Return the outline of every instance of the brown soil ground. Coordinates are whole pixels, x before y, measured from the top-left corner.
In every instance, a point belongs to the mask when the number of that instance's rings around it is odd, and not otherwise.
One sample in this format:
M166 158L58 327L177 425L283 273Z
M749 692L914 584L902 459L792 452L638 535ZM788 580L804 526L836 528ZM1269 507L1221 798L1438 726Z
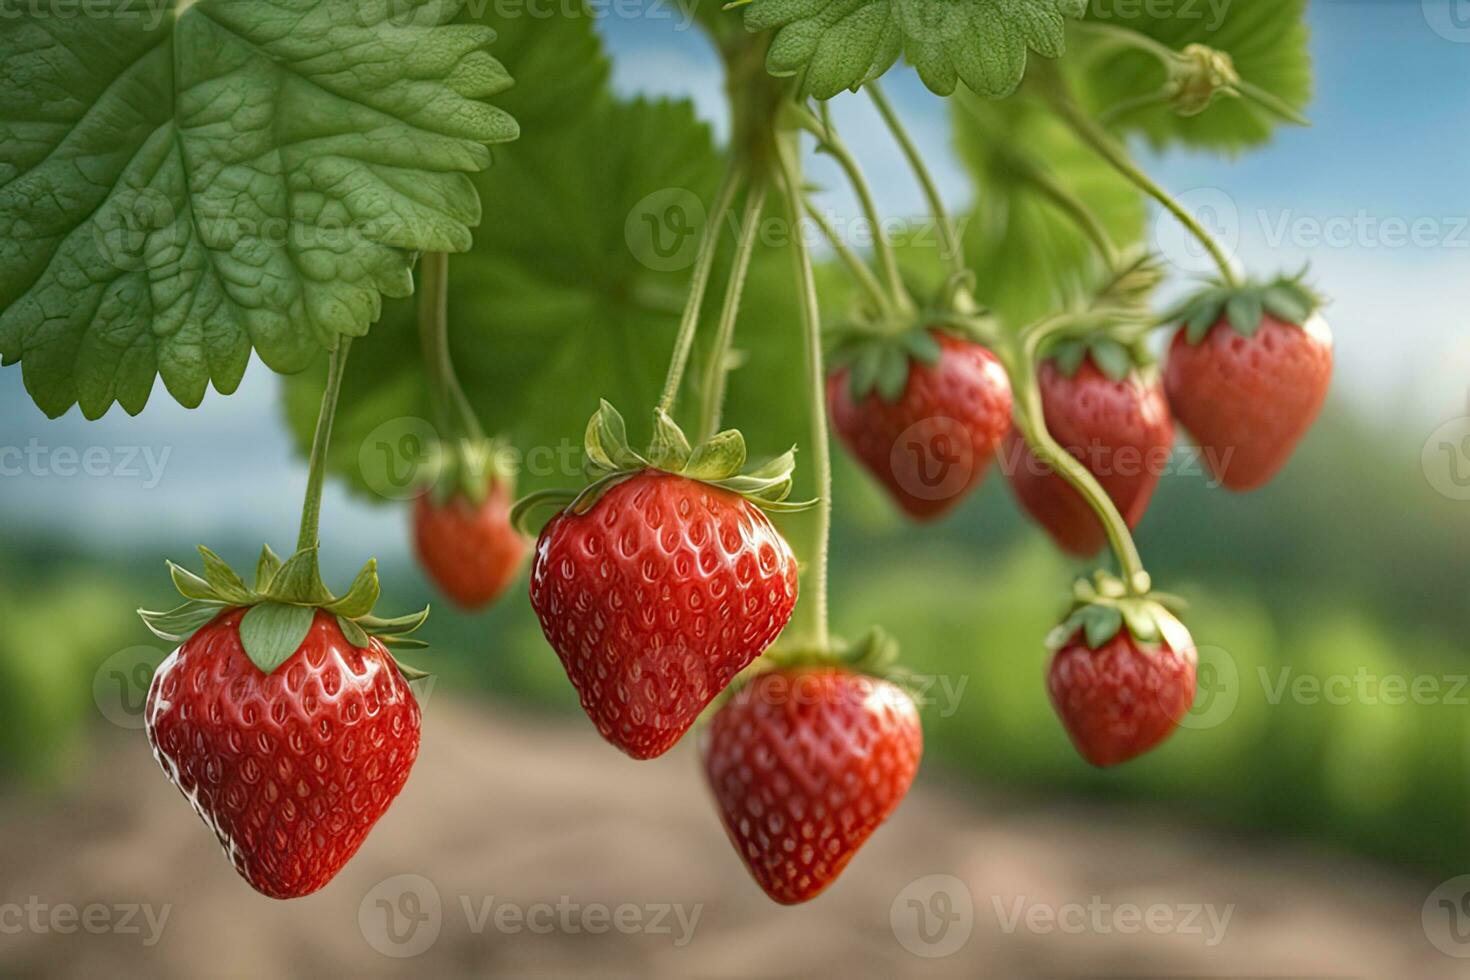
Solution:
M73 790L43 801L20 795L0 801L0 975L115 977L313 976L678 977L1315 977L1433 978L1470 976L1470 960L1445 957L1426 939L1420 912L1433 885L1297 846L1226 839L1129 811L1064 808L921 785L828 894L802 908L775 907L746 877L712 813L688 743L656 763L634 764L601 743L586 725L439 700L427 712L424 751L404 793L339 879L317 895L290 903L260 898L236 877L203 826L157 771L141 733L114 730L102 737ZM124 924L119 906L140 903L169 913L155 944L141 912ZM95 916L96 935L66 918L65 905Z

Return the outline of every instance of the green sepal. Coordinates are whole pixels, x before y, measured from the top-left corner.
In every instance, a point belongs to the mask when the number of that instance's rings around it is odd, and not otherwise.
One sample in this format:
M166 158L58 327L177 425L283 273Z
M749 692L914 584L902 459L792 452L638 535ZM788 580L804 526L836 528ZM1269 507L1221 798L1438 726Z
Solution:
M266 592L282 566L282 561L267 543L262 547L262 552L258 560L254 590L258 593Z
M1080 578L1074 587L1073 604L1063 621L1049 633L1045 645L1054 653L1080 636L1088 649L1097 650L1114 640L1124 628L1143 649L1156 649L1165 645L1176 652L1192 648L1193 640L1175 612L1181 604L1177 598L1163 593L1152 592L1146 595L1129 594L1120 580L1099 570L1092 579Z
M747 458L747 451L743 435L737 430L727 430L717 434L697 448L690 456L684 468L684 473L692 478L707 481L718 481L736 476L744 468Z
M693 451L688 439L680 428L668 414L661 409L656 409L654 413L653 437L648 450L647 457L649 463L656 468L672 472L683 472L689 463Z
M349 620L369 615L379 599L381 590L377 572L376 559L370 559L361 570L345 595L323 606L327 611Z
M356 648L365 649L370 646L370 636L358 623L351 619L339 615L336 620L345 638Z
M1259 330L1268 315L1281 322L1304 328L1323 305L1323 299L1304 282L1306 269L1294 276L1281 276L1269 282L1249 281L1236 287L1216 280L1185 299L1164 316L1165 322L1180 322L1187 342L1196 345L1202 343L1216 325L1223 322L1240 335L1251 338Z
M396 660L395 657L395 662L400 674L405 680L410 683L432 677L432 673L421 670Z
M315 608L275 602L263 602L250 607L239 623L239 634L244 651L251 661L265 674L271 673L300 649L311 628L316 612Z
M149 630L157 637L167 642L180 643L216 617L230 606L217 602L192 600L170 610L158 612L139 609L138 613Z
M271 584L263 595L266 599L295 604L324 606L335 599L321 580L317 547L303 548L291 556L274 577Z
M662 409L654 410L652 443L646 452L640 454L630 447L622 415L604 399L588 423L585 439L587 485L580 490L554 489L535 492L514 503L509 520L521 533L534 537L539 530L533 519L537 513L555 508L557 512L586 515L607 491L644 471L653 470L670 473L738 494L760 508L776 512L791 512L812 507L816 501L790 502L795 464L794 448L745 473L747 450L743 435L737 430L724 430L693 446L677 423Z
M920 317L914 325L896 329L891 323L876 323L860 320L843 324L828 330L828 368L833 371L847 369L848 394L854 402L860 402L873 394L890 404L901 398L906 388L911 367L916 363L930 365L938 362L942 355L942 346L933 331L959 333L958 327L951 327L949 319L941 321Z
M232 604L247 604L252 598L254 594L239 575L222 559L208 548L201 545L197 548L203 559L205 572L204 578L214 593L220 600Z
M317 548L302 549L284 564L267 545L257 563L255 588L249 587L223 559L207 548L200 548L207 574L202 577L169 561L170 576L187 602L177 608L161 612L137 610L148 629L162 640L181 643L223 612L241 608L247 610L239 625L243 646L252 663L268 674L300 648L318 608L334 615L348 643L366 649L374 636L387 643L427 646L420 641L406 641L403 637L424 625L429 609L388 620L371 615L381 592L375 559L366 563L342 598L335 597L320 579Z
M1064 339L1047 348L1045 357L1050 360L1059 372L1069 378L1074 377L1085 361L1090 357L1094 365L1111 381L1122 381L1132 373L1153 368L1153 361L1141 343L1127 344L1102 334L1093 337Z
M438 506L446 506L458 496L477 508L483 505L494 487L504 485L513 497L517 473L510 445L503 437L491 438L461 438L439 443L431 450L432 461L425 465L427 491Z
M805 643L782 640L770 648L737 678L713 704L721 705L752 680L768 671L808 668L834 668L875 677L895 684L916 701L920 693L916 688L916 680L910 671L897 664L900 648L897 639L880 626L874 626L856 640L848 641L840 637L831 637L825 647Z

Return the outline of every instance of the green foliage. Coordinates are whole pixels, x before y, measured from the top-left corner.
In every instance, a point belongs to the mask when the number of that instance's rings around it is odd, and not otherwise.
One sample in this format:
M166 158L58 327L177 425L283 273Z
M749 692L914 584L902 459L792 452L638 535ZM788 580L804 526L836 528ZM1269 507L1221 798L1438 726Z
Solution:
M1209 5L1198 4L1198 16L1126 17L1110 5L1102 5L1089 19L1140 32L1176 52L1191 44L1203 44L1229 55L1242 82L1268 93L1291 110L1302 110L1311 98L1312 77L1305 16L1307 0L1231 0L1220 19ZM1220 98L1199 114L1180 115L1171 104L1157 104L1122 113L1113 124L1119 131L1142 134L1156 150L1176 143L1209 150L1237 152L1266 142L1282 118L1249 98ZM1087 36L1079 30L1064 66L1078 98L1091 111L1099 112L1159 92L1169 76L1155 55L1105 36Z
M929 89L944 96L952 93L961 81L977 94L1002 97L1014 91L1025 73L1029 50L1049 59L1062 55L1066 45L1066 19L1083 16L1086 0L749 0L745 16L746 27L753 31L772 29L776 32L767 56L767 69L776 76L800 75L802 92L822 100L881 76L903 55L915 67Z
M199 405L210 383L225 394L237 388L253 348L271 369L298 372L344 336L361 336L379 315L382 298L411 292L410 264L415 250L463 251L482 212L467 174L489 165L487 145L515 138L515 120L485 100L507 89L511 78L486 51L494 35L482 26L449 23L464 0L371 4L340 0L313 3L201 0L177 15L160 9L156 20L132 0L104 0L102 15L58 17L42 13L11 19L0 39L0 352L4 364L22 362L26 387L47 415L58 416L77 403L88 417L99 417L115 402L134 415L146 405L157 375L185 406Z

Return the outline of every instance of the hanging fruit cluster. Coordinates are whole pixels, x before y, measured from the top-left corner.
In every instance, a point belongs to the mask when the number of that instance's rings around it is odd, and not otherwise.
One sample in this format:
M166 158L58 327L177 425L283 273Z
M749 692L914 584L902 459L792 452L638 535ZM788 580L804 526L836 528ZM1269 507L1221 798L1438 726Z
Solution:
M880 627L850 641L828 628L827 569L832 497L829 420L843 444L909 518L940 520L980 486L998 459L1023 510L1078 559L1110 551L1116 565L1075 584L1072 604L1045 644L1052 651L1047 686L1058 717L1086 761L1112 767L1169 737L1195 699L1196 646L1179 618L1180 602L1156 591L1130 533L1143 520L1179 427L1200 445L1213 476L1236 492L1264 486L1283 467L1323 404L1332 370L1332 337L1302 276L1242 279L1214 239L1152 179L1142 173L1108 127L1153 109L1194 121L1223 102L1249 110L1232 124L1254 135L1262 115L1299 121L1292 100L1248 82L1224 51L1194 42L1174 46L1116 23L1087 19L1071 25L1100 70L1101 88L1163 68L1163 84L1096 111L1075 97L1064 65L1036 57L1017 96L1175 217L1214 259L1218 277L1162 316L1149 308L1164 273L1157 257L1121 250L1085 202L1032 160L1006 125L993 145L997 173L1027 180L1094 248L1098 274L1045 317L1011 323L977 300L990 286L967 264L963 244L920 154L877 81L902 51L926 84L943 95L1011 96L1027 70L1028 50L1051 59L1065 49L1076 0L1024 0L985 13L989 28L949 46L907 36L899 20L860 44L842 33L841 19L775 0L749 0L742 14L696 11L731 74L732 134L723 177L701 232L665 382L636 418L649 420L648 444L635 449L622 415L605 399L583 434L585 485L537 492L515 504L508 442L487 436L450 354L448 252L467 250L481 211L472 174L490 164L489 145L517 138L517 123L488 99L515 102L508 73L486 51L496 34L469 12L401 24L346 0L307 3L309 31L280 9L244 16L203 0L146 28L26 17L0 40L49 114L44 125L0 118L40 148L57 132L96 142L98 162L118 158L122 144L134 162L82 167L67 153L25 151L0 197L0 223L16 247L0 248L0 358L21 363L36 403L51 414L142 409L157 375L183 404L197 405L210 384L227 394L254 350L273 370L299 372L325 351L329 359L295 553L285 562L265 547L252 584L202 547L202 576L171 564L172 579L186 601L168 612L143 612L157 636L180 644L152 680L146 709L147 736L165 773L215 833L238 872L262 893L279 899L309 894L331 881L402 789L419 751L420 713L410 682L422 677L389 650L424 645L411 636L428 612L396 618L375 616L380 584L371 561L338 597L319 574L319 509L348 351L382 313L382 299L408 296L417 278L417 367L438 437L412 507L413 544L424 570L445 595L467 610L483 609L507 593L536 535L530 564L530 605L596 730L635 760L668 753L705 716L698 737L707 781L730 841L755 880L778 903L809 901L827 887L900 803L917 773L923 742L915 698L906 690L898 646ZM824 334L815 271L802 234L789 248L800 317L781 340L800 355L814 500L793 502L796 451L765 445L749 460L745 436L721 427L731 356L758 229L774 197L790 229L808 216L826 233L857 297ZM802 177L802 139L834 158L875 230L883 227L858 161L841 139L824 99L864 89L901 149L929 203L948 264L940 289L911 286L881 230L870 263L822 221ZM235 43L255 68L262 105L291 125L245 125L236 141L214 143L184 97L200 78L214 78L200 53ZM331 256L248 239L228 249L193 226L193 217L284 215L294 234L345 214L364 229L364 239ZM557 99L516 103L548 130L577 131L544 115L581 97L589 117L587 148L609 153L639 130L599 88L598 70L555 78ZM173 63L137 62L167 99L129 101L100 69L78 82L79 52L119 51L117 74L182 34ZM723 299L706 344L695 412L679 412L726 220L739 211ZM591 34L571 38L565 23L505 23L508 50L542 44L551 65ZM277 192L261 180L240 194L241 174L264 158L290 171ZM805 539L792 548L769 515L808 509ZM1257 2L1263 15L1299 18L1299 0ZM1174 331L1161 369L1148 342L1154 331ZM39 93L76 91L72 104L51 105ZM642 128L662 133L678 124L666 113ZM172 167L190 178L151 182Z

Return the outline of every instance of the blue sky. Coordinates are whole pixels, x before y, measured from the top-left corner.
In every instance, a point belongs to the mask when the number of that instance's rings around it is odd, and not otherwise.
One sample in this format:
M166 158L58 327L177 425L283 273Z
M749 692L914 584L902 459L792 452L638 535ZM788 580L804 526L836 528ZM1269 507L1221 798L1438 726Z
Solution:
M1208 187L1226 192L1242 216L1239 258L1252 270L1294 269L1310 258L1318 284L1334 298L1328 314L1339 340L1336 395L1414 435L1464 412L1470 379L1470 336L1463 311L1470 308L1470 227L1455 228L1470 212L1470 2L1460 29L1448 2L1314 2L1311 7L1318 96L1310 110L1312 129L1283 129L1272 145L1233 161L1180 152L1147 164L1177 194ZM99 423L85 423L77 413L48 422L24 395L18 368L0 370L0 447L100 448L118 469L132 446L151 449L155 463L167 452L162 480L151 487L144 455L136 458L137 477L0 476L0 497L7 519L50 526L80 536L102 531L120 542L156 534L160 524L177 538L203 539L226 525L285 547L293 535L304 468L291 452L278 414L275 377L255 363L235 397L212 396L195 412L183 411L159 389L145 414L134 420L115 410ZM690 97L720 133L724 128L721 76L712 54L695 32L675 32L672 19L605 20L620 91ZM841 97L834 102L835 118L869 172L885 213L919 214L923 203L901 159L863 98ZM907 70L897 70L885 85L903 109L952 206L968 204L970 187L950 150L945 103L927 92ZM1390 247L1358 233L1343 247L1272 246L1269 230L1279 222L1353 220L1360 212L1372 221L1428 219L1437 231L1434 245ZM358 505L331 487L326 543L383 542L382 512ZM828 187L840 184L824 160L816 160L811 176ZM849 197L834 192L824 205L847 214L855 210Z

